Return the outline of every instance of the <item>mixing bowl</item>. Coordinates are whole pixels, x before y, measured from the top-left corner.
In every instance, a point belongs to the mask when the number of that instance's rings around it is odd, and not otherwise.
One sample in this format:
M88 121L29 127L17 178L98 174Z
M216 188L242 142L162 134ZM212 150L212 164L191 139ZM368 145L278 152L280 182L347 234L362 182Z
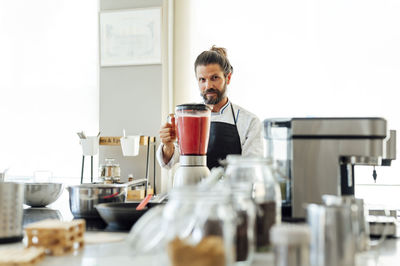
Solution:
M61 183L25 183L24 186L24 203L32 207L43 207L48 205L52 203L58 199L62 192L63 184Z
M69 198L70 208L71 212L75 218L96 219L101 219L98 212L94 206L101 203L120 202L125 202L126 197L128 189L128 187L140 185L147 181L146 179L139 179L127 183L119 184L101 184L91 183L78 185L68 186L67 189L69 192Z
M70 208L71 212L75 218L88 218L99 219L100 217L97 211L94 206L100 203L117 202L124 202L126 197L127 191L127 186L123 185L113 184L83 184L79 185L66 187L69 192L69 198Z

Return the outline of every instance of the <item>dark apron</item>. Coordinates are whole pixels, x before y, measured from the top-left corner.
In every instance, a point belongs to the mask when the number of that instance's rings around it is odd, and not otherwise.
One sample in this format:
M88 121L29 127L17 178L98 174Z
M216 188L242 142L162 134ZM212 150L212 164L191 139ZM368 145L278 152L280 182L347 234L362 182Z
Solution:
M235 125L223 122L211 122L210 129L208 148L207 153L207 165L210 170L214 167L220 166L218 161L226 158L228 154L241 154L242 152L241 143L236 124L236 121L233 109L232 104L230 104L233 117Z

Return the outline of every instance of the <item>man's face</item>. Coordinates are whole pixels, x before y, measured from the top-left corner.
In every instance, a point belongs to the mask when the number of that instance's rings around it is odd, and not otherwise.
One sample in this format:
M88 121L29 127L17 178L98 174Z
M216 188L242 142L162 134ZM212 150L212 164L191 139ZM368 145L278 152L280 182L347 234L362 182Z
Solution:
M210 64L208 65L201 65L197 66L196 71L196 75L198 83L200 89L200 93L204 100L205 104L218 104L222 99L226 98L226 92L227 86L230 82L231 72L226 78L221 68L218 64Z

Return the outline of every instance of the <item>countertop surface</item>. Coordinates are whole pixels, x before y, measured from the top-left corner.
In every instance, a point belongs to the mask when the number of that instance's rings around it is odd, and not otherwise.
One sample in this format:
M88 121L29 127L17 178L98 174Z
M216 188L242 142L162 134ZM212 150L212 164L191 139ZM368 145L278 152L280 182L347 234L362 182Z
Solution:
M83 248L73 253L60 256L48 256L37 265L78 265L87 266L102 265L106 266L115 265L151 265L151 262L157 262L157 255L138 256L134 256L131 247L127 241L128 232L113 232L101 231L87 231L85 234L85 244ZM368 251L356 255L356 266L376 266L399 265L400 259L400 239L386 239L383 244ZM39 214L41 209L46 214L42 217L47 219L49 215L59 219L68 221L73 219L72 215L69 210L68 201L68 192L64 191L59 199L54 203L46 208L37 209ZM266 253L256 253L252 265L257 266L265 266L274 265L272 252ZM23 242L9 244L1 244L0 249L15 248L23 248ZM31 216L24 220L25 225L41 218ZM30 210L25 206L25 211ZM160 265L159 263L154 265Z

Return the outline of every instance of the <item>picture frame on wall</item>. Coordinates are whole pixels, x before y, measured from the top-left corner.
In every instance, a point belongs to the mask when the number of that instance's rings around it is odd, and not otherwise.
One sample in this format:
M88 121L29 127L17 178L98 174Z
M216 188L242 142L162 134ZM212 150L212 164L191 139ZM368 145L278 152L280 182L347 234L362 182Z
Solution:
M115 66L136 65L161 64L161 8L153 7L155 8L145 8L124 10L112 11L104 11L100 13L100 66Z

